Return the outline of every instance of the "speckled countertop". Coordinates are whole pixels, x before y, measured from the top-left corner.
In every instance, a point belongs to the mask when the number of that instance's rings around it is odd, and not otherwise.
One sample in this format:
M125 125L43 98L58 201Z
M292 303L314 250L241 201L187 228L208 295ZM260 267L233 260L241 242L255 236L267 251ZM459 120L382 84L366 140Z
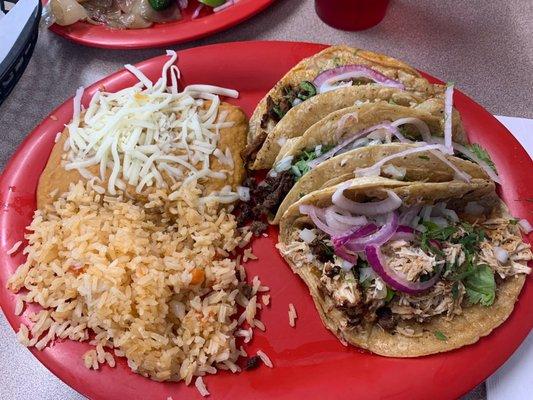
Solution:
M179 49L221 42L249 40L286 40L350 44L391 55L444 80L453 80L459 89L467 93L494 114L533 118L533 0L471 0L467 1L413 0L393 0L387 15L381 24L367 31L353 33L334 30L321 22L315 14L312 0L278 0L274 5L259 15L227 31L205 39L173 47ZM77 87L89 84L119 69L126 63L135 63L162 53L161 49L118 51L101 50L83 47L69 42L47 31L42 31L33 58L21 80L9 99L0 108L0 168L2 168L25 136L51 111L74 93ZM28 351L17 344L14 334L0 312L0 400L59 399L70 400L83 398L44 368ZM469 400L486 399L485 386L481 385L464 397Z

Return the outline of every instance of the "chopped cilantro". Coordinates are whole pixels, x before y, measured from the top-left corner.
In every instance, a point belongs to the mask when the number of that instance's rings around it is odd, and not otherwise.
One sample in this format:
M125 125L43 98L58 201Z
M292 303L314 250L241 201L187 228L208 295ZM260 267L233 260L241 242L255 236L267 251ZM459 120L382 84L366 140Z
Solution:
M485 306L489 306L493 304L495 299L496 284L495 283L494 274L491 268L487 265L480 265L475 268L471 274L466 277L463 282L465 286L467 298L471 304L480 304Z
M452 297L455 301L459 296L459 282L455 282L452 287L451 291L452 295Z
M467 146L478 158L486 163L496 172L496 169L494 164L490 157L490 156L486 150L478 144L475 143L468 146Z
M434 334L437 339L442 341L446 341L447 340L447 336L443 333L442 332L437 330L438 331L434 331Z
M326 153L334 146L330 145L322 145L318 154L315 149L307 151L303 151L300 155L296 160L296 162L292 165L291 170L295 177L298 179L305 174L310 170L309 166L309 162L315 159L320 155Z
M421 248L425 251L442 257L444 254L438 246L439 242L445 241L449 241L452 237L458 230L458 228L453 226L449 226L441 228L437 225L431 221L425 221L421 224L426 227L426 231L422 233L420 238L421 242Z
M319 244L323 247L325 252L329 258L333 258L334 254L334 252L333 248L327 245L324 241L320 240L319 239Z
M297 96L300 100L304 101L316 95L318 93L317 92L316 88L312 82L308 81L304 81L299 84L300 89L297 95Z
M395 291L391 289L387 286L387 294L384 300L385 300L386 303L388 303L393 299L396 294L396 292Z
M519 221L519 219L515 218L511 218L509 221L510 224L512 225L516 225Z
M276 105L272 107L272 110L276 115L279 119L283 118L283 117L285 113L281 110L280 106Z
M337 67L342 65L342 63L339 57L334 57L333 60L334 65Z
M429 157L424 155L421 155L417 157L420 159L427 160L431 160L430 159Z

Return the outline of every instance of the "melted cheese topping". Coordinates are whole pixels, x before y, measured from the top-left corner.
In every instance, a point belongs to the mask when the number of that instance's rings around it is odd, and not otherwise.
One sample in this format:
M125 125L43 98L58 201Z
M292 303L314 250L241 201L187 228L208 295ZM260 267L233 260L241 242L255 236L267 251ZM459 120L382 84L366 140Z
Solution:
M166 51L169 58L162 70L162 75L155 84L137 68L128 64L125 68L138 79L139 83L114 93L99 91L94 94L87 109L82 114L81 100L83 88L78 89L74 101L73 121L67 125L69 138L65 145L67 156L66 170L76 169L84 178L104 181L108 178L107 191L114 195L117 189L124 190L127 184L134 186L139 194L145 187L154 185L159 188L168 186L163 173L174 183L195 180L205 177L225 179L226 173L211 171L209 157L212 155L233 169L233 160L230 151L223 152L217 148L220 137L219 130L234 125L225 121L227 113L219 113L220 95L238 97L238 91L207 85L192 85L179 92L178 83L180 75L179 70L174 64L178 55L173 51ZM209 199L226 201L230 198L238 198L237 194L226 189L223 193L210 195ZM87 168L99 165L99 177L94 177ZM212 102L208 108L203 107L206 99ZM169 73L171 84L167 88L167 73Z

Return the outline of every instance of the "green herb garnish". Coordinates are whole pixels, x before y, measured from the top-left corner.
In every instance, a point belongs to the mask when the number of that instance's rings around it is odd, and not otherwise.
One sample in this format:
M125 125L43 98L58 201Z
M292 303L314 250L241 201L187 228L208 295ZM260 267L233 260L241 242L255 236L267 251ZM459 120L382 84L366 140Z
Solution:
M466 291L467 298L471 304L480 304L484 306L489 306L493 304L495 299L496 283L495 284L494 274L491 268L487 265L479 265L473 268L473 272L466 277L463 281Z
M455 301L459 296L459 282L455 282L452 287L451 291L452 295L452 297Z
M387 294L384 300L385 300L386 303L388 303L393 299L396 294L396 292L395 291L391 289L387 286Z
M272 110L276 115L279 119L282 119L285 114L281 109L279 105L274 105L272 108Z
M321 155L329 151L334 145L324 145L323 144L319 152L315 151L317 150L303 151L300 155L296 160L296 162L292 165L291 170L294 176L298 179L305 174L310 170L309 163L313 160L317 158Z
M427 160L431 160L430 159L428 156L422 155L417 157L420 159Z
M478 144L475 143L468 146L467 146L478 158L486 163L491 168L496 172L496 169L494 164L490 157L490 156L486 150Z
M316 95L317 93L316 86L315 88L314 84L309 81L304 81L300 83L300 89L297 95L298 98L304 101Z
M438 331L434 331L434 334L437 339L442 341L446 341L447 340L447 336L443 333L442 332L437 330Z

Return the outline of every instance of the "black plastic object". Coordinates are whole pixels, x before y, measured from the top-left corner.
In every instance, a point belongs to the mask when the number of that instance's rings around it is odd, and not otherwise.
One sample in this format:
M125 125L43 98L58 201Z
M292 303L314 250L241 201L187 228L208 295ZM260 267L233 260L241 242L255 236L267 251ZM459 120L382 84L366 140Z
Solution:
M4 60L0 62L0 105L4 102L19 80L27 66L32 55L38 36L39 26L42 10L42 6L41 1L38 1L38 6L32 14L25 26L16 42ZM6 15L15 3L20 0L0 0L0 8ZM0 26L2 23L2 19L0 19Z

